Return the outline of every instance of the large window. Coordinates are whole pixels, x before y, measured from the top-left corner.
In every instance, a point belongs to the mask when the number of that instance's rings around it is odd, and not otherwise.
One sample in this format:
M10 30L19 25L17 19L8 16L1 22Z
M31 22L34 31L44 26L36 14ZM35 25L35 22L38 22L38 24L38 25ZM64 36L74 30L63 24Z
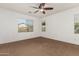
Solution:
M33 21L31 20L23 19L19 19L17 20L18 26L18 32L33 32Z

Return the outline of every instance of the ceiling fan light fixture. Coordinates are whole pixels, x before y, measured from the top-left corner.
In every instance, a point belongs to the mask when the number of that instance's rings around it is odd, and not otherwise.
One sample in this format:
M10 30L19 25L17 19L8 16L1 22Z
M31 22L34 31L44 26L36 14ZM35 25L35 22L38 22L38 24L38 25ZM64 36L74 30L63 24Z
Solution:
M41 9L40 9L41 12L45 10Z

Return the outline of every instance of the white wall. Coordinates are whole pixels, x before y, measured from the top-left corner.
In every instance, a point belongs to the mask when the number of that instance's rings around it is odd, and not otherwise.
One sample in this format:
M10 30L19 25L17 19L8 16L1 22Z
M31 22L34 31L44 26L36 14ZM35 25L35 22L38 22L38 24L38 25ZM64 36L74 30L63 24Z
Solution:
M0 8L0 44L5 43L16 41L24 39L32 38L40 36L40 32L39 34L40 30L40 27L39 29L40 25L40 20L39 20L36 18L30 16L24 15L11 11L3 9ZM17 28L17 22L16 24L17 19L18 19L21 18L29 19L33 20L34 30L34 32L28 32L22 33L18 33Z
M47 37L52 39L56 39L57 40L71 43L76 44L78 44L79 46L79 34L74 34L74 16L75 14L79 14L79 7L76 8L68 10L55 14L52 15L44 18L41 20L46 20L46 28L47 26L46 32L44 32L42 33L43 37Z

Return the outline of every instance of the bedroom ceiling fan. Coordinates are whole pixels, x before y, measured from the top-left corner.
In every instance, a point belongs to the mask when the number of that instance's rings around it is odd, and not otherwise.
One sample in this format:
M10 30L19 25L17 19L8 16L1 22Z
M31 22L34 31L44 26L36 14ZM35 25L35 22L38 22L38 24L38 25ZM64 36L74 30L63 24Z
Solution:
M36 13L40 11L44 14L46 14L46 11L49 10L53 10L53 8L51 7L45 7L46 3L39 3L41 4L37 7L32 6L32 8L38 9L33 13Z

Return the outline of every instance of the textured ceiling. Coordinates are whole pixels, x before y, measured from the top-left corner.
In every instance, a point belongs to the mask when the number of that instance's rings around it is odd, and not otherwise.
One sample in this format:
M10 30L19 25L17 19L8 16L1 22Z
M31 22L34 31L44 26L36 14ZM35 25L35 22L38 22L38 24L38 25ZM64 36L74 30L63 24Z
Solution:
M45 7L46 6L55 8L54 9L50 11L50 10L45 12L47 13L45 15L40 12L36 13L33 12L37 10L31 7L34 6L38 7L39 5L39 3L0 3L0 7L3 8L17 12L28 15L39 18L45 17L59 12L66 10L71 8L78 7L79 5L78 3L46 3Z

